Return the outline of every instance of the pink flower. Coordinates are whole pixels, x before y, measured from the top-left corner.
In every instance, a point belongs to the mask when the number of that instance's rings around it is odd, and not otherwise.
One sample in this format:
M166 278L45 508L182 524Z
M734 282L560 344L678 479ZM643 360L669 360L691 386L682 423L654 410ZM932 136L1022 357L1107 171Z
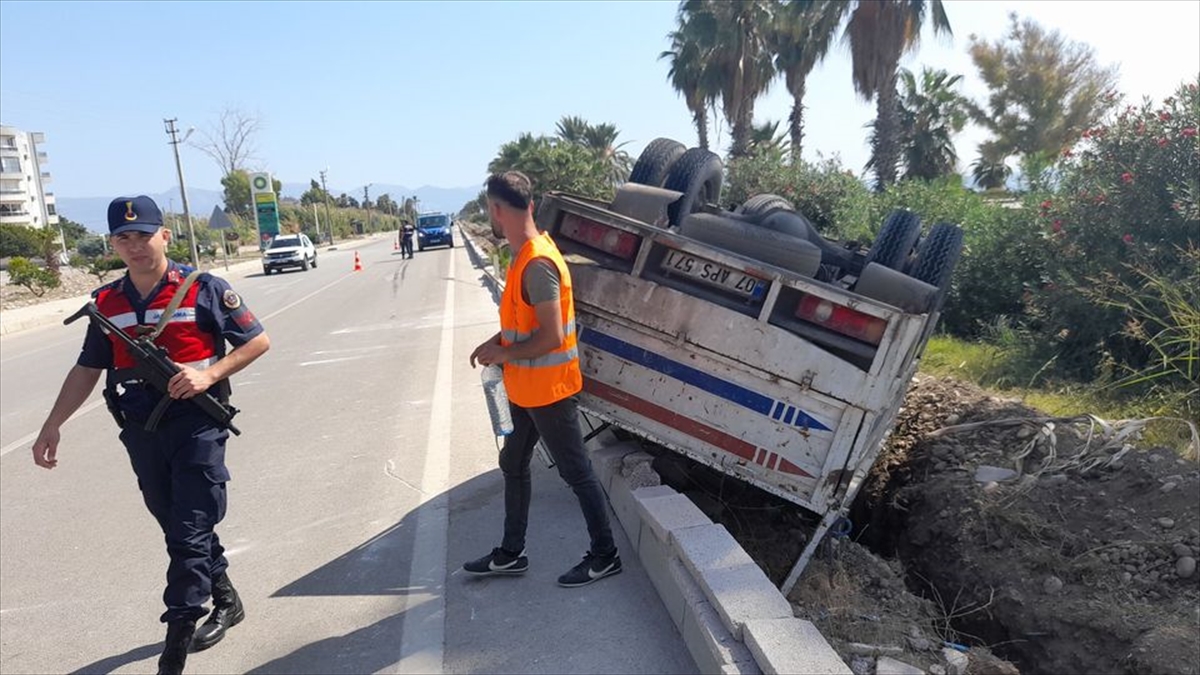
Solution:
M1169 140L1164 137L1158 139L1157 143L1158 147L1162 148L1167 146L1169 144Z
M1065 148L1062 152L1061 154L1063 158L1070 158L1074 155L1073 154L1072 150L1069 148Z
M1169 112L1164 111L1159 114L1160 121L1166 122L1171 120L1173 118Z
M1105 204L1107 200L1106 196L1103 192L1095 196L1094 201L1097 204Z
M1127 171L1121 174L1121 179L1124 183L1129 184L1133 183L1134 179L1133 174Z
M1133 235L1127 233L1122 237L1122 241L1127 245L1132 245L1133 241Z
M1193 127L1188 127L1181 130L1181 135L1186 138L1196 137L1197 133L1197 129Z
M1140 122L1135 133L1139 134L1139 135L1144 133L1146 129L1146 126L1144 122Z
M1042 202L1040 206L1041 210L1048 211L1053 205L1051 200L1047 199Z
M1051 228L1053 232L1058 233L1062 231L1062 221L1059 219L1055 219L1052 224L1052 228Z

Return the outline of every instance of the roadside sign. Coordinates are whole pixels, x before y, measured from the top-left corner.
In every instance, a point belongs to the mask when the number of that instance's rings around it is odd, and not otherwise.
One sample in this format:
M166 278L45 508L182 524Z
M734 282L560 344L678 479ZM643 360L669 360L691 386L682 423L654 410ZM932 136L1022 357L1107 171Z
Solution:
M235 226L222 209L218 206L214 206L213 214L210 217L208 227L211 229L231 229Z
M250 175L251 189L253 196L256 223L259 235L260 249L265 249L279 233L279 219L277 198L273 190L273 181L268 173L255 173Z

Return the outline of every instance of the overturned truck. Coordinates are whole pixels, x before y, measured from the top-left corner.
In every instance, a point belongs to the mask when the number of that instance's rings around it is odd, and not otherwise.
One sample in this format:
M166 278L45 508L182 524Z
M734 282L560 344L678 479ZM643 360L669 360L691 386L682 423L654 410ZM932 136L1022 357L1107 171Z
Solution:
M586 381L580 405L591 416L777 495L819 516L819 523L782 586L789 591L825 534L843 518L892 425L937 317L962 247L962 229L952 224L935 224L925 233L916 214L899 210L888 217L871 247L862 249L826 239L783 197L757 194L731 212L718 207L724 166L715 154L660 138L648 146L610 204L554 192L544 197L537 214L538 226L553 237L568 263L574 283L581 363Z

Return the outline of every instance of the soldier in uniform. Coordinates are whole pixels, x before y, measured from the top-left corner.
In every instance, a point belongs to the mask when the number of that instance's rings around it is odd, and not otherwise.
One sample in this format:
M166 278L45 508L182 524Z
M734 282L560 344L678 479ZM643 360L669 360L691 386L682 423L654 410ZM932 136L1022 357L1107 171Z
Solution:
M405 221L401 227L402 240L401 245L402 258L406 257L410 259L413 257L413 240L416 229L414 225L409 221Z
M99 312L134 337L149 333L182 369L168 384L170 400L156 426L145 428L162 395L132 374L133 360L121 342L90 323L79 358L63 383L61 391L32 448L35 464L48 469L56 467L61 425L80 407L106 372L105 397L122 428L120 434L147 507L164 532L170 561L163 598L166 609L160 619L167 624L165 647L158 663L159 673L182 673L188 652L213 646L246 614L226 571L227 561L215 529L226 513L226 482L231 478L225 463L225 447L229 432L187 400L205 391L224 402L228 400L228 377L249 365L269 349L269 338L256 318L225 280L170 261L166 256L171 232L164 228L160 208L147 196L119 198L110 203L107 217L112 248L128 266L127 274L92 293ZM214 608L200 628L195 625L206 613L205 604L211 595ZM226 340L235 348L226 352Z

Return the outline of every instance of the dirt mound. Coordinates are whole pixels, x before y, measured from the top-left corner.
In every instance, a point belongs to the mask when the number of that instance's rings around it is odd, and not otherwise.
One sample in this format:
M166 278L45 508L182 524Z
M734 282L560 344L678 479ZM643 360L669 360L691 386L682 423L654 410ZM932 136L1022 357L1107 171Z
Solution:
M1028 672L1200 673L1200 575L1194 570L1200 545L1200 474L1195 463L1164 449L1138 450L1110 432L1117 444L1097 441L1106 431L1087 424L996 423L1000 420L1041 418L1041 413L953 380L919 378L910 391L894 432L854 513L865 542L878 551L897 555L913 573L912 586L924 585L965 641L990 646ZM937 432L950 425L963 425L958 432Z

